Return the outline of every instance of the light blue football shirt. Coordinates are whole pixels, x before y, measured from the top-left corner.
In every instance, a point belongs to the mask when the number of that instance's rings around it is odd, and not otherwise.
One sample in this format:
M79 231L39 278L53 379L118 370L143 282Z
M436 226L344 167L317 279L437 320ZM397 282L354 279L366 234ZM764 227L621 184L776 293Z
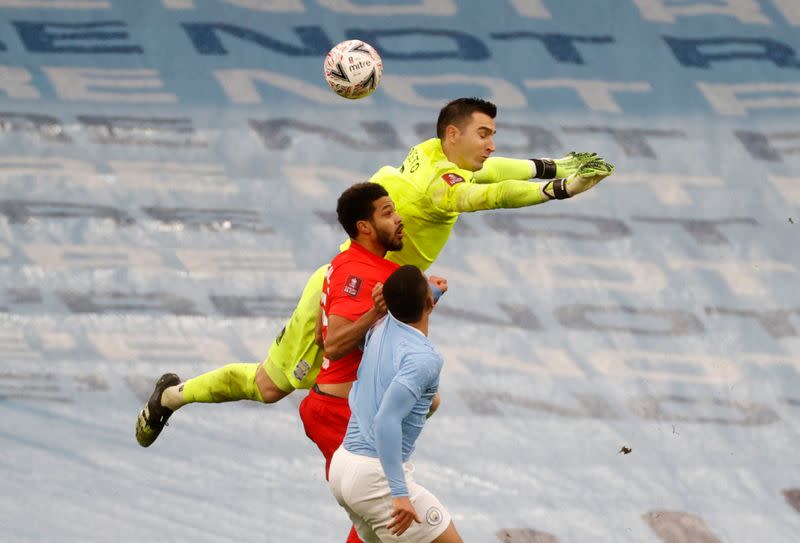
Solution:
M414 450L416 441L425 423L434 396L438 389L443 359L428 338L416 329L399 321L390 314L372 328L368 335L357 377L349 396L351 416L343 445L350 453L380 458L394 495L405 495L405 485L400 457L405 463ZM382 406L384 410L378 421L391 420L401 421L401 440L396 443L390 441L379 443L376 437L376 418ZM409 401L403 402L384 402L384 397L392 382L400 385L410 394L405 394ZM401 449L402 455L396 455L397 447ZM390 461L394 456L399 462ZM390 412L399 408L401 412Z

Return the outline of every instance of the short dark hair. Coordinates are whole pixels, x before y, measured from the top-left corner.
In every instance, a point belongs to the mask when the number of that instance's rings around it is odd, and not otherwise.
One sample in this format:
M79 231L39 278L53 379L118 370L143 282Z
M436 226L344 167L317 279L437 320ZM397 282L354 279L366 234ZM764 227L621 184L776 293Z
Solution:
M383 297L389 311L397 319L405 323L411 323L419 321L422 317L428 297L430 293L430 288L427 280L418 267L411 265L404 265L395 270L384 283L383 290Z
M351 186L342 193L338 199L336 208L338 221L351 238L357 237L357 222L363 220L368 220L372 218L374 211L374 202L382 197L388 196L388 193L384 187L378 184L369 182L355 184Z
M469 118L476 111L486 114L493 119L496 117L497 109L496 105L491 102L477 98L459 98L449 102L440 111L436 128L437 138L444 138L446 127L450 124L462 127L465 120Z

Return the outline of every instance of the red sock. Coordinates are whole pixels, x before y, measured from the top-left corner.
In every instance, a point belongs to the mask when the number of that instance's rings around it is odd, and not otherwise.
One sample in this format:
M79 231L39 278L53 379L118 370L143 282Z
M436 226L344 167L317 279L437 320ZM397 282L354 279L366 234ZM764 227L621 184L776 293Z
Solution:
M362 543L354 527L351 527L351 530L348 536L346 543Z

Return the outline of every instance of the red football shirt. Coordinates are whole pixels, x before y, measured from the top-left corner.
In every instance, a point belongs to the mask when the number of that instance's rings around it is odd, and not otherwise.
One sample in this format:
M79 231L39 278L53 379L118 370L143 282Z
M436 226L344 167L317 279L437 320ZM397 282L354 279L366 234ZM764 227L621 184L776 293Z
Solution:
M334 315L355 321L373 307L372 290L376 283L385 281L399 265L371 253L354 240L348 249L340 253L332 260L324 281L321 300L322 310L322 334L324 339L327 335L328 317ZM362 355L362 347L358 347L339 359L330 361L326 356L316 382L323 384L332 384L356 381L357 371Z

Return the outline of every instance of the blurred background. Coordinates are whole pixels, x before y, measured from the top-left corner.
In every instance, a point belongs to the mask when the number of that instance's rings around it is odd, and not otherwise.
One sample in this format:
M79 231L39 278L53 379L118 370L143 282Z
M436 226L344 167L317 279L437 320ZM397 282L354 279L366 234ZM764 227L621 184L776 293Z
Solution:
M433 316L431 335L446 359L441 388L444 403L417 443L416 479L442 499L466 541L520 543L736 543L796 541L800 528L800 128L800 4L795 0L145 0L0 0L0 540L9 542L266 541L345 541L350 523L325 486L323 457L304 434L297 410L302 391L277 404L192 405L174 416L156 444L145 450L134 441L134 421L157 376L170 371L187 378L229 362L262 360L313 269L333 258L344 235L335 220L335 200L343 189L386 164L399 165L410 146L432 136L439 107L457 96L480 96L498 104L497 155L527 158L594 150L618 167L599 187L574 199L525 209L464 214L431 273L449 278L451 288ZM352 37L374 44L384 60L383 81L371 98L350 102L330 92L321 74L324 55L332 45Z

